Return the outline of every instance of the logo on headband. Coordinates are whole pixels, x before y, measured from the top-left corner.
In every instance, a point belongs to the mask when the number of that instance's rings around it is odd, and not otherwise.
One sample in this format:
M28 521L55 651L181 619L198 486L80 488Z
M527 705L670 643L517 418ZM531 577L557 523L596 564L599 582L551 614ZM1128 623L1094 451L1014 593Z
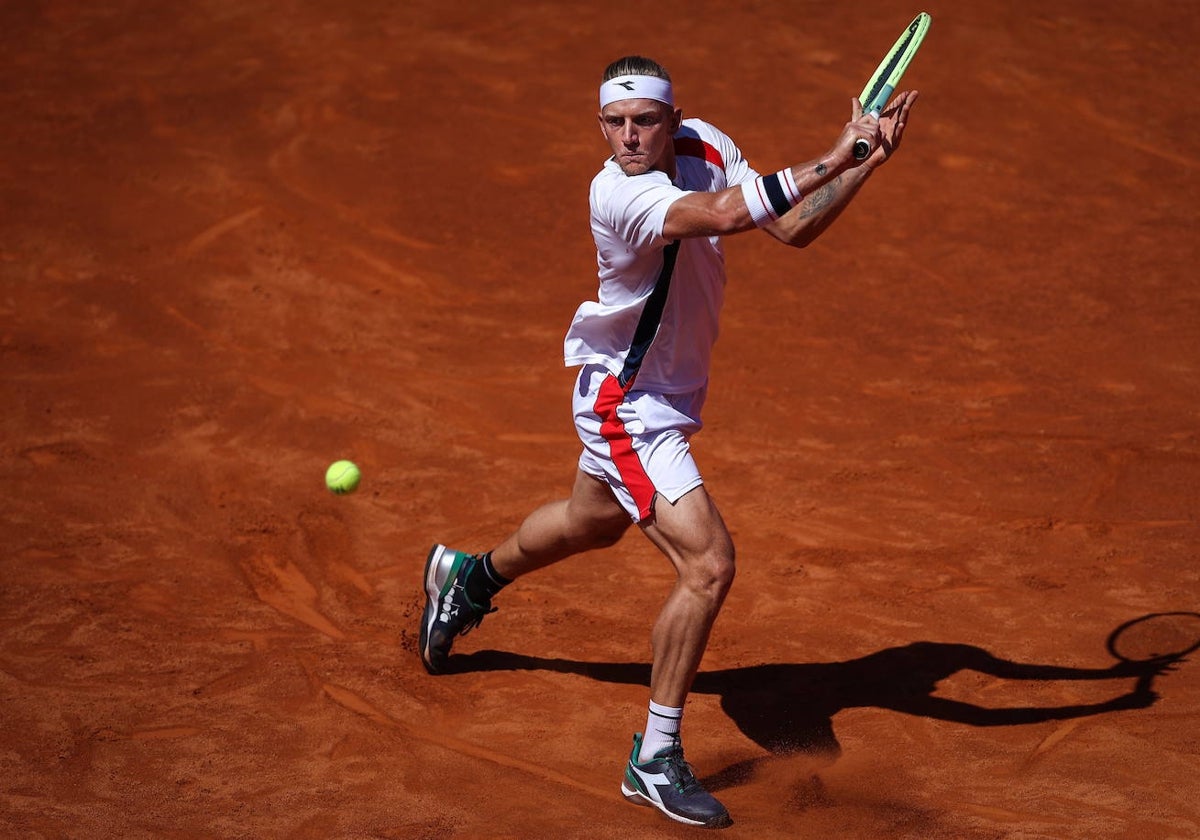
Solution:
M631 80L627 81L621 82L615 82L616 85L624 88L628 91L633 91L635 86L634 82Z

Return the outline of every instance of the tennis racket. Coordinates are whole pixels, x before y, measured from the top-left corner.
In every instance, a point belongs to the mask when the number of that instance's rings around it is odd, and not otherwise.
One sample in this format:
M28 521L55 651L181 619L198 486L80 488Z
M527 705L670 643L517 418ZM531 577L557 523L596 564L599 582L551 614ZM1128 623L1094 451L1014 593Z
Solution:
M889 50L862 91L859 97L864 112L878 117L922 43L931 23L931 16L922 11L908 26ZM854 146L854 157L858 160L863 160L870 154L871 146L866 140L859 139Z
M1111 633L1106 643L1107 650L1116 658L1124 662L1144 664L1148 663L1178 661L1183 659L1200 648L1200 614L1192 612L1169 612L1145 615L1122 624Z

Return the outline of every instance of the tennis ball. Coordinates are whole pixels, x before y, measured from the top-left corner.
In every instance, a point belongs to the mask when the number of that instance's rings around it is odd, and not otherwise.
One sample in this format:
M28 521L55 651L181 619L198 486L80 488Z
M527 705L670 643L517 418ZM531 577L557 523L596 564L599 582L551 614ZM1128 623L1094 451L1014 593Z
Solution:
M330 465L325 476L326 485L331 492L338 495L353 493L358 487L361 477L361 472L357 465L347 460L339 460Z

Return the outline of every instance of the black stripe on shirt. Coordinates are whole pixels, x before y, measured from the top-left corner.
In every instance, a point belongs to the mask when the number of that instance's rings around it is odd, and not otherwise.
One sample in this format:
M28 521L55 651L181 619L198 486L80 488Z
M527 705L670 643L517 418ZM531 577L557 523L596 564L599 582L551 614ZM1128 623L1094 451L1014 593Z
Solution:
M624 366L618 380L623 389L628 389L636 376L645 357L657 333L661 321L681 240L675 240L663 249L663 266L640 316Z

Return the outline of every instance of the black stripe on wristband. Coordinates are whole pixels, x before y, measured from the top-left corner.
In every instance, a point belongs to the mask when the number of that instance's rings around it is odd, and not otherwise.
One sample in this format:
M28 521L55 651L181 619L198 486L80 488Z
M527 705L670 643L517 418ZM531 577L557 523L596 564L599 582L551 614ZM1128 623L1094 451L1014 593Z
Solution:
M786 193L779 172L775 174L763 177L762 182L766 196L776 217L783 217L793 206Z

